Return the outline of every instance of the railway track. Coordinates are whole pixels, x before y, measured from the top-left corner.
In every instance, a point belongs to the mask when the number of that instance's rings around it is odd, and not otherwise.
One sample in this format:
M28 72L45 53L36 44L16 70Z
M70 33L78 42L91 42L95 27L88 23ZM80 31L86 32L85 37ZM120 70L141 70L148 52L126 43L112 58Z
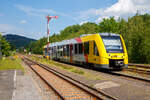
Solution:
M150 75L150 69L150 65L136 64L129 63L128 65L131 66L135 66L137 67L124 69L126 71L134 72L142 74L146 74ZM40 58L42 58L42 56L40 55L32 55L32 56ZM144 69L139 69L139 68L143 68ZM149 70L147 70L148 68Z
M117 98L111 96L94 88L93 88L78 81L73 79L72 78L61 73L47 66L40 63L34 61L26 57L22 57L23 61L30 66L33 71L49 86L53 89L56 94L60 97L59 100L117 100Z
M128 71L140 74L150 75L150 66L149 65L135 64L130 64L129 62L129 66L126 70L125 68L124 71Z
M132 66L134 66L142 68L146 68L150 69L150 65L137 64L128 63L130 64L127 65Z
M117 72L113 71L108 74L110 74L123 77L137 80L150 83L150 78L142 77L141 75L137 75L138 74L150 75L150 66L145 65L147 66L143 65L133 64L129 64L129 66L134 66L136 67L131 67L124 69L123 70L123 71L118 72L120 71ZM136 75L135 75L125 74L124 71L127 71L135 73Z
M111 72L108 74L114 75L125 78L133 79L134 80L138 80L143 82L147 82L150 83L150 78L147 78L139 76L135 76L127 74L125 74L121 72Z
M121 72L117 71L119 72L110 71L112 72L105 71L103 71L101 72L107 73L113 75L124 77L124 78L128 78L141 81L146 82L150 82L150 79L144 77L129 75L130 74L125 74ZM150 69L150 66L146 65L132 64L128 64L131 66L136 66L138 67L124 69L123 71L128 71L136 73L145 74L150 75L150 71L141 69L138 69L139 67L142 68L144 67L146 69Z
M150 67L149 70L145 69L132 68L128 68L123 70L133 72L137 73L142 74L145 74L150 75Z

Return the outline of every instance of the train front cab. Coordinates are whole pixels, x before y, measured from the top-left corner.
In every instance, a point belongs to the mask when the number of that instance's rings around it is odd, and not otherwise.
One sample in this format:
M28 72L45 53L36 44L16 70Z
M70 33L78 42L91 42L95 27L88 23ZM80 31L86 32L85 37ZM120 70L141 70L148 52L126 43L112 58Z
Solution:
M127 68L128 64L128 59L127 52L123 38L120 35L112 36L113 37L111 38L111 36L107 36L109 37L107 38L113 39L107 42L109 42L115 43L115 41L118 42L120 41L121 45L120 49L122 50L118 51L117 50L117 49L112 50L108 50L108 46L106 46L107 44L106 45L107 40L105 40L104 41L103 36L102 36L98 34L96 34L83 38L83 41L89 40L89 48L88 63L90 63L94 64L95 67L107 69L118 69Z
M109 59L109 67L112 69L121 69L129 67L128 66L128 56L125 44L123 39L121 35L120 38L120 39L122 47L122 52L117 53L119 52L115 53L108 53L108 55L107 55Z
M101 67L107 68L110 69L120 69L127 68L128 66L128 57L126 47L123 39L122 36L118 35L114 34L116 35L107 35L109 36L105 35L107 36L100 35L100 40L103 42L101 42L103 45L103 50L101 51L102 55L100 63L101 63Z

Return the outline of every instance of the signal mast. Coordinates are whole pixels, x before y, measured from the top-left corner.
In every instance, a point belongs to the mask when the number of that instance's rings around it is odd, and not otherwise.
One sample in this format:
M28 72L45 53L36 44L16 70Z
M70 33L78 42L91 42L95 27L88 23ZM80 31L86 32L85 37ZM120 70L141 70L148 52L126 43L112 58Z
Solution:
M48 51L49 49L48 48L50 43L49 40L50 33L49 24L50 20L53 18L57 19L59 17L57 16L48 16L50 15L46 16L47 20L47 57L48 55Z

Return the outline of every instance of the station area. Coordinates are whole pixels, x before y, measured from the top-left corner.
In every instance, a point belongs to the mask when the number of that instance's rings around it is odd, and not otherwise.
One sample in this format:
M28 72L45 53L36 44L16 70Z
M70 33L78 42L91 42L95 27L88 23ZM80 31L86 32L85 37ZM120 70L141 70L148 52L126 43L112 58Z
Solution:
M150 0L62 0L37 0L39 1L33 0L29 2L29 0L1 0L0 13L0 100L150 100Z
M22 65L24 66L25 70L24 74L22 71L16 70L0 71L0 96L2 100L57 100L54 94L50 88L43 82L41 80L31 69L28 65L23 62ZM95 80L87 79L86 77L69 72L56 67L51 67L54 69L68 76L85 84L89 86L93 87L102 92L112 97L114 98L112 99L123 100L149 100L150 98L150 86L149 82L145 82L131 79L127 79L123 77L118 77L104 73L97 71L94 70L81 68L79 67L80 70L83 70L87 72L96 76L99 76L100 78Z

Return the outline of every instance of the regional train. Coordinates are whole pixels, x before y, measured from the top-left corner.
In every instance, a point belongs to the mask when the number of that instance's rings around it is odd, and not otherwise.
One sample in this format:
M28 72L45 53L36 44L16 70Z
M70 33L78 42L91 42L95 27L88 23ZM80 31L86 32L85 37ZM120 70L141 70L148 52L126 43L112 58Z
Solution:
M60 42L50 43L50 45L49 46L45 45L43 49L43 52L44 56L52 60L57 60L69 63L75 64L79 64L87 66L91 66L100 68L109 69L120 69L127 68L128 66L128 56L127 51L124 40L123 39L121 35L113 33L96 33L94 34L86 34L76 38L68 40L64 40Z

